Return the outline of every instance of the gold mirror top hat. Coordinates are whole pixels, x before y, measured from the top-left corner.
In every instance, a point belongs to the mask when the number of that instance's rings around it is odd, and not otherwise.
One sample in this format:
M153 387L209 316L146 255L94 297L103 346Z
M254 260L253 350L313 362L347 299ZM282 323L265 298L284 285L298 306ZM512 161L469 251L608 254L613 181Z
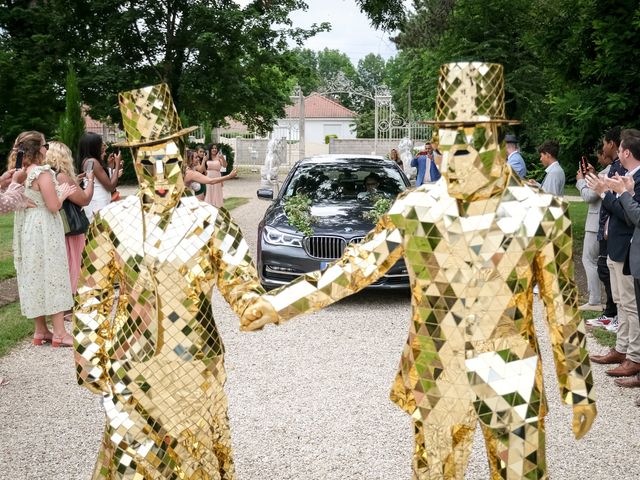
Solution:
M156 85L119 93L119 102L122 119L127 141L113 144L122 147L135 147L164 142L170 139L183 136L198 128L196 127L182 128L180 119L172 99L170 90L166 83Z
M459 62L445 64L440 67L436 105L435 120L423 122L440 126L470 125L482 123L491 123L513 125L521 122L505 119L504 86L504 73L502 64L475 62Z

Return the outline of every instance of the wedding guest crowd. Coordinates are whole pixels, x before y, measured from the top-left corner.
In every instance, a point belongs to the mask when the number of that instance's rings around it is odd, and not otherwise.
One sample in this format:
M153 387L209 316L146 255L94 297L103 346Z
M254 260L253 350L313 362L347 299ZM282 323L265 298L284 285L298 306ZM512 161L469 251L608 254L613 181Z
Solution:
M75 161L69 146L57 141L47 142L43 133L28 130L17 137L8 158L8 169L0 178L0 214L15 212L13 250L22 315L34 320L35 330L32 343L38 346L49 344L55 347L71 347L74 339L65 331L64 320L70 320L74 294L77 290L86 231L95 213L117 199L117 185L123 171L122 157L119 151L106 155L107 147L100 135L89 132L80 138L77 157ZM187 152L184 174L185 183L201 200L205 198L215 206L221 207L223 203L222 183L238 175L235 169L225 176L220 173L227 168L226 158L220 153L217 144L211 144L206 149L202 146Z

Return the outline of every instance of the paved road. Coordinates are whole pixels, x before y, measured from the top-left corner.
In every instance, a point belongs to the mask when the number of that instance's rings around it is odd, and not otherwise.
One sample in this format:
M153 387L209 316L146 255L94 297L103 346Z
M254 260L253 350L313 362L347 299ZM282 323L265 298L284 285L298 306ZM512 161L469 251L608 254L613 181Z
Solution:
M388 400L388 393L408 328L409 302L407 294L365 292L318 313L252 334L239 333L237 320L218 294L214 294L216 318L227 349L226 361L229 377L226 388L230 402L230 417L239 480L280 480L409 479L412 442L411 420ZM70 350L32 347L26 342L0 361L0 374L8 379L8 384L0 389L0 479L88 479L102 432L103 415L97 398L75 384L72 358ZM547 421L547 448L550 477L571 480L637 479L640 473L640 410L632 405L636 392L619 389L604 374L604 367L594 366L600 413L592 432L580 442L573 440L570 429L570 409L559 404L559 397L545 328L538 311L538 330L545 359L545 381L551 408ZM256 225L268 203L255 200L233 212L255 253ZM481 436L477 435L466 479L478 480L489 479ZM254 197L258 181L245 178L225 183L225 195ZM594 352L603 349L592 344Z

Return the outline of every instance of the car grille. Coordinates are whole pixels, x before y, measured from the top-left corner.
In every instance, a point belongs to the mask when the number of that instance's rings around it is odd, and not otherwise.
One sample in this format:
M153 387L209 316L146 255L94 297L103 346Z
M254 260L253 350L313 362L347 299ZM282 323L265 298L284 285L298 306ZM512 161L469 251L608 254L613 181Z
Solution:
M304 239L303 244L306 253L313 258L324 259L336 259L341 257L347 245L347 242L344 238L336 236L311 236ZM357 237L350 240L350 243L360 243L364 237Z

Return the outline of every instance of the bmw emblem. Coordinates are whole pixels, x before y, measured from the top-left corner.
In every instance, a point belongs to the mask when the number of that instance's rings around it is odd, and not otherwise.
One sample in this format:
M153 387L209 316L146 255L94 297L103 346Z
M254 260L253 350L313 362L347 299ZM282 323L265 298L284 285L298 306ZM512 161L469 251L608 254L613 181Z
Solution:
M354 230L350 227L345 227L344 231L348 233L353 231Z

